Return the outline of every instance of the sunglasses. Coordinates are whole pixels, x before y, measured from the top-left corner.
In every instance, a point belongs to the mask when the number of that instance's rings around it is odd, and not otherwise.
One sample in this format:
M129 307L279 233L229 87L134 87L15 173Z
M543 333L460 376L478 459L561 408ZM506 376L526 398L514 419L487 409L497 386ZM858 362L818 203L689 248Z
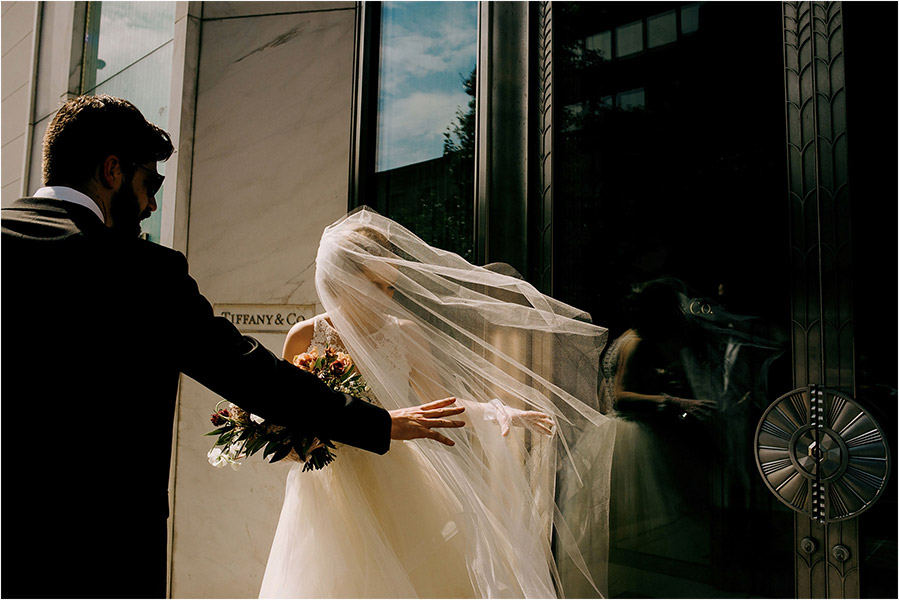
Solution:
M153 169L140 165L136 163L132 163L133 166L144 170L148 173L145 179L145 186L149 196L155 196L161 187L165 178L165 176L159 174Z

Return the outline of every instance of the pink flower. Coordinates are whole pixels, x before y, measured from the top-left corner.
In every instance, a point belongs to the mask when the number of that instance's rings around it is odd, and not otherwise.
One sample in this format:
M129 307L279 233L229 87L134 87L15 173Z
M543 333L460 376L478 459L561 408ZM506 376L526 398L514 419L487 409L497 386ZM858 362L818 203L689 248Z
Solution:
M294 365L304 370L311 371L314 364L318 358L317 350L313 348L312 352L303 353L295 356L293 360Z

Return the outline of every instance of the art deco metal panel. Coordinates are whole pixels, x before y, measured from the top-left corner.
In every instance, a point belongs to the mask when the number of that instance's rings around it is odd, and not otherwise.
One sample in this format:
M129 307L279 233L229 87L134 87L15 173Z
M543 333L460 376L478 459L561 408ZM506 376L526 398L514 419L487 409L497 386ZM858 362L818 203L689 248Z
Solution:
M791 234L793 367L795 388L818 384L854 395L854 376L849 185L847 174L847 149L842 14L841 2L789 2L783 4L784 48L788 161L788 186ZM853 518L830 524L819 522L807 515L797 514L795 521L796 596L801 597L858 597L857 521Z
M530 214L529 241L533 249L531 253L531 281L544 293L552 294L553 161L553 84L552 51L553 47L552 2L539 2L536 8L536 45L535 102L538 113L535 120L537 129L536 142L536 177Z
M841 3L787 3L783 5L785 50L786 106L789 161L789 186L793 279L793 332L797 387L815 382L853 394L853 381L850 220L849 190L847 174L847 146Z

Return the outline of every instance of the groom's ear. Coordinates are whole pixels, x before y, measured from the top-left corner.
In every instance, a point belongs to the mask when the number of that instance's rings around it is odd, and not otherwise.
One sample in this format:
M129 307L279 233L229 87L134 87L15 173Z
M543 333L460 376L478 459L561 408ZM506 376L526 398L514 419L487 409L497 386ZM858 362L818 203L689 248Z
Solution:
M111 189L116 189L120 187L124 178L123 165L117 155L109 155L102 161L98 167L98 176L99 182L104 188Z

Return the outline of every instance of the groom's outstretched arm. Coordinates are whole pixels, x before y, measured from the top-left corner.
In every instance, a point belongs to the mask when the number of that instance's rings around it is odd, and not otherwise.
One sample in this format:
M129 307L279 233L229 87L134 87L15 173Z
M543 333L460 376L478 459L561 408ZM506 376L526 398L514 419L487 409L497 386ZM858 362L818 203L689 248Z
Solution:
M455 404L456 399L452 397L419 406L394 410L390 412L392 424L391 438L397 440L408 440L422 438L432 439L449 446L453 446L454 442L442 434L433 430L439 428L455 428L464 426L464 422L447 418L460 414L466 410L462 406Z
M448 439L432 430L436 428L461 426L447 423L446 416L453 414L452 399L390 413L379 407L329 388L315 376L279 358L255 339L241 334L227 319L216 317L208 300L200 294L197 284L189 275L187 261L181 254L172 252L172 272L176 280L171 287L174 304L180 308L176 325L173 329L173 351L176 355L182 372L233 403L272 422L285 425L303 435L314 435L382 454L388 451L391 439L428 438L453 445Z

